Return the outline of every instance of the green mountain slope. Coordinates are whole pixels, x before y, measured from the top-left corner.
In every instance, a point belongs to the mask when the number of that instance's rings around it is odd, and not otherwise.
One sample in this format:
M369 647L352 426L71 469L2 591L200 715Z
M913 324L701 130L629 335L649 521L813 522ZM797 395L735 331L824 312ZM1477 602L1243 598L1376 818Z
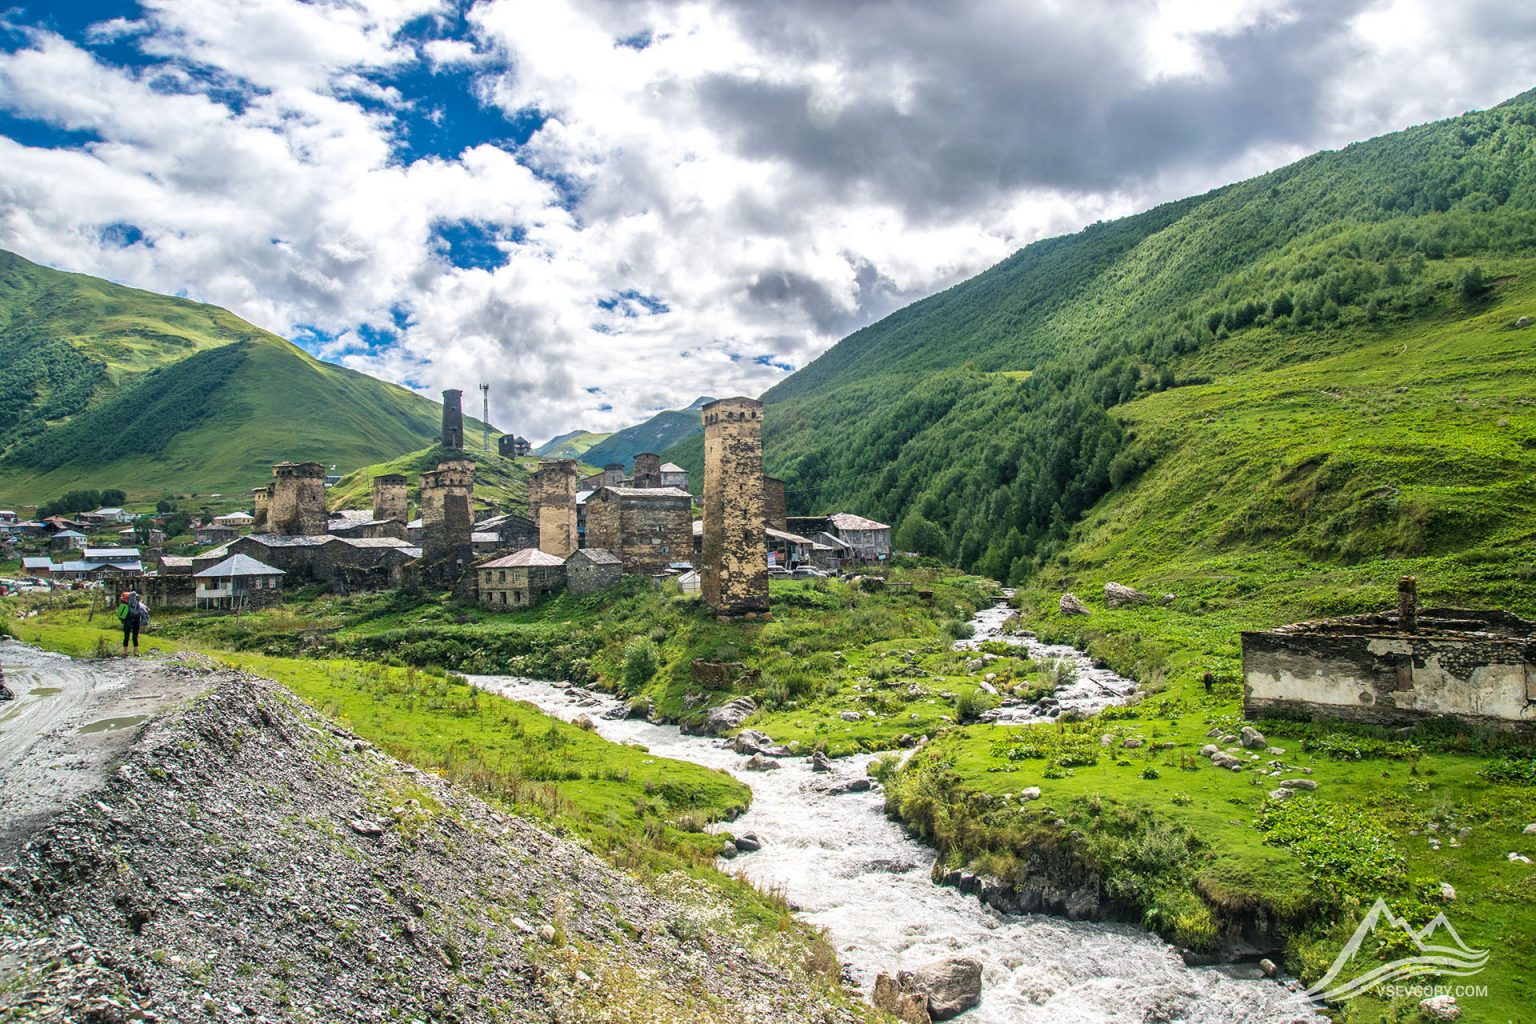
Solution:
M534 449L535 454L541 457L553 459L568 458L580 459L592 447L610 438L612 434L575 430L558 436Z
M0 253L0 492L13 502L38 501L74 487L118 486L137 498L164 491L239 494L265 481L273 461L311 459L348 471L433 442L440 428L440 406L401 387L314 359L293 345L216 308L43 268L10 253Z
M372 480L376 476L394 473L406 476L413 516L419 499L418 482L420 473L432 469L442 461L453 458L468 458L476 464L475 496L477 513L493 505L503 511L526 514L528 498L528 478L538 467L538 458L506 459L496 454L477 451L455 451L435 445L399 457L363 467L344 476L328 494L328 505L331 510L370 508L372 500Z
M1004 579L1028 579L1066 550L1072 529L1105 496L1122 494L1150 469L1194 471L1212 464L1209 454L1155 440L1134 402L1173 402L1190 393L1241 394L1265 372L1283 393L1292 370L1305 394L1323 369L1345 395L1364 371L1429 374L1417 393L1449 401L1471 369L1497 359L1496 331L1456 330L1448 359L1421 368L1406 355L1386 368L1359 362L1365 352L1413 352L1421 332L1535 312L1521 307L1536 241L1536 104L1529 95L1509 104L1307 158L1279 171L1074 235L1033 245L976 278L910 307L852 336L764 396L767 467L788 480L791 506L805 512L846 506L895 523L912 516L911 534L939 535L938 554ZM1384 448L1373 487L1405 490L1423 465L1445 460L1434 445L1397 452L1393 438L1362 432L1379 410L1342 400L1329 405L1339 432ZM1284 472L1298 425L1278 415L1250 420L1250 484ZM1381 531L1320 555L1357 561L1393 550ZM1482 542L1469 520L1462 534L1447 525L1419 534L1424 549ZM1464 464L1464 487L1490 486L1511 468L1495 459ZM1162 509L1179 521L1128 520L1135 545L1187 521L1189 510ZM1359 504L1343 474L1317 482L1339 515ZM1437 427L1476 449L1496 426L1460 419ZM1496 506L1488 515L1517 534L1524 505ZM1432 521L1463 499L1448 492L1426 496ZM1536 397L1524 379L1503 380L1513 397ZM695 469L696 443L667 454Z
M696 435L702 435L702 420L699 410L714 399L701 396L685 409L664 411L639 424L616 432L600 443L589 447L581 457L585 462L600 467L607 464L620 463L631 468L635 455L646 452L660 453Z

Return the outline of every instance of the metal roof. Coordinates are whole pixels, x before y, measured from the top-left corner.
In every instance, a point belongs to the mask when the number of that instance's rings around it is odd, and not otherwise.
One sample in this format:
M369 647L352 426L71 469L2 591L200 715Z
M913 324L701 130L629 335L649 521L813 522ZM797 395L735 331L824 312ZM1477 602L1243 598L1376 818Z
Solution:
M268 565L246 555L235 554L215 565L194 574L194 578L224 578L254 576L286 575L284 571Z
M826 518L840 530L871 531L890 529L889 525L849 513L833 513Z
M565 561L556 556L544 553L536 548L526 548L509 555L479 564L478 569L492 569L526 567L563 567Z
M605 486L599 491L607 491L620 497L629 498L692 498L688 492L676 487L643 488L614 486Z

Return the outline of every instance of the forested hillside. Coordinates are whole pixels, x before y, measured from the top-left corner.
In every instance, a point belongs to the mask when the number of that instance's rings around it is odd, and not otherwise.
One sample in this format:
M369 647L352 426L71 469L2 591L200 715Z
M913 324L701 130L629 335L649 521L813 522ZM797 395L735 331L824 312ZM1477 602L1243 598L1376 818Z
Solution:
M627 468L632 468L634 456L641 453L659 453L703 432L700 408L714 399L700 397L685 409L662 411L640 424L617 431L584 451L579 457L585 462L600 467L607 464L623 463Z
M435 440L440 428L440 406L403 388L314 359L296 347L218 308L41 267L13 254L0 251L0 491L12 502L43 500L74 487L119 487L135 498L171 491L241 493L266 479L272 461L313 459L346 471L419 449ZM467 421L467 431L478 434L478 421Z
M787 478L791 505L802 512L847 508L902 524L936 553L1001 579L1024 580L1065 550L1071 529L1108 494L1124 492L1152 468L1189 477L1155 512L1159 530L1201 513L1196 482L1219 489L1224 480L1262 491L1244 530L1199 534L1191 543L1266 542L1255 524L1274 513L1267 488L1288 487L1299 439L1315 457L1320 444L1304 433L1321 425L1353 451L1323 472L1296 471L1313 481L1309 501L1341 524L1362 518L1378 526L1341 533L1314 525L1310 551L1333 560L1444 550L1529 523L1527 502L1470 502L1467 489L1502 488L1536 470L1523 431L1525 404L1536 392L1518 358L1536 336L1509 334L1520 315L1536 314L1528 281L1536 268L1536 93L1501 106L1313 156L1275 172L1143 214L1030 246L987 272L854 334L766 395L767 468ZM1509 407L1494 415L1459 415L1470 407L1473 380L1493 380ZM1154 411L1193 408L1220 404L1170 433ZM1387 403L1410 434L1379 428L1387 409L1375 399L1408 388ZM697 468L696 440L668 456ZM1244 402L1260 394L1271 413L1251 415ZM1213 452L1243 452L1239 465L1213 461ZM1317 416L1288 415L1301 402Z

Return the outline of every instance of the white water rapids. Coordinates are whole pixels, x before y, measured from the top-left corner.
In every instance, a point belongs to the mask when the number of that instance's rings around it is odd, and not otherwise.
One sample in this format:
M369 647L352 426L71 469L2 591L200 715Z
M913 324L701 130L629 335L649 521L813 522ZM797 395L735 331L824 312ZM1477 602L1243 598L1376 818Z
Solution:
M615 699L568 686L510 677L479 676L470 680L487 690L530 703L563 720L592 716L599 734L612 741L642 744L656 755L728 770L753 790L752 807L728 827L736 835L754 831L763 848L728 863L761 887L780 890L806 921L826 929L850 973L868 992L877 973L909 969L944 956L970 956L984 964L982 1002L957 1019L965 1024L1147 1024L1294 1024L1321 1020L1253 968L1191 968L1160 938L1130 925L1076 922L1044 915L1001 915L971 896L930 882L933 851L911 839L884 814L881 790L827 796L818 787L863 776L872 755L836 759L833 773L812 773L808 758L782 758L780 771L743 771L745 759L716 739L683 735L677 727L603 716L619 708ZM1008 638L1036 657L1072 659L1078 677L1057 691L1058 706L1092 710L1123 699L1135 684L1098 668L1073 648L1048 647L1030 637ZM975 619L976 635L964 648L998 637L1008 609L984 609ZM1002 721L1039 721L1034 708L1003 708Z

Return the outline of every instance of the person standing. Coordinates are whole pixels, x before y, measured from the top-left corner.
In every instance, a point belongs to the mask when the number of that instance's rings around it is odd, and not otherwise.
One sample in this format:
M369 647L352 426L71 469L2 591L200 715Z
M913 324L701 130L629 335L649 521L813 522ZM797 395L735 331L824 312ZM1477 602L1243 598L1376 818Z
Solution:
M146 610L140 601L137 592L121 592L116 612L123 629L123 656L128 656L129 643L131 638L134 656L138 655L139 633L146 615Z

